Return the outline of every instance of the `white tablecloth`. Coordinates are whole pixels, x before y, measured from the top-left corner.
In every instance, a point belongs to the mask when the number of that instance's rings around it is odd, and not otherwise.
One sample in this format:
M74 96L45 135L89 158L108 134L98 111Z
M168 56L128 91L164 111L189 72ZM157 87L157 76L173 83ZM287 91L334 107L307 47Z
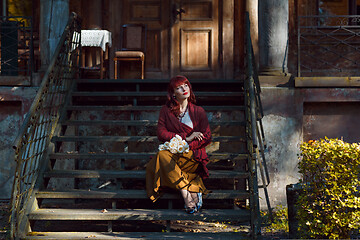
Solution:
M108 46L111 47L112 43L111 32L110 32L106 30L81 30L81 45L84 46L101 47L104 52L106 51L106 45L108 42Z

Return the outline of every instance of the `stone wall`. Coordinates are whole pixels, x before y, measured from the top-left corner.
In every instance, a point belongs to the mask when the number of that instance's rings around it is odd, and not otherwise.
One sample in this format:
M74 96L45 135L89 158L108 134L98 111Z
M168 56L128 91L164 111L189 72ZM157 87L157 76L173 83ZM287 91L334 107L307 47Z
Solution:
M14 151L12 147L13 142L17 136L18 132L35 96L36 92L38 88L32 87L0 87L0 199L10 199L14 173L16 165L14 159Z

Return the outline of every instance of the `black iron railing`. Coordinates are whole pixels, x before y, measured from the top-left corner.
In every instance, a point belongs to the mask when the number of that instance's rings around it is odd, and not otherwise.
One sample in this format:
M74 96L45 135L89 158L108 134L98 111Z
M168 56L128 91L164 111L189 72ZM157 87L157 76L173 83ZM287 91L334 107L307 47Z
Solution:
M265 198L269 212L270 218L272 221L272 213L267 188L270 182L269 176L265 159L264 151L266 147L263 125L262 126L263 111L260 96L261 91L257 67L255 60L251 39L249 14L246 11L246 79L244 84L245 92L246 120L246 132L248 141L247 144L249 156L248 161L248 166L250 173L249 185L250 197L251 218L252 238L256 238L256 235L260 233L260 229L261 221L260 217L259 194L259 187L264 189ZM258 172L260 174L262 185L259 186Z
M0 16L0 30L1 52L0 50L1 61L0 76L27 76L32 80L32 73L34 70L34 52L33 35L32 18L24 16Z
M69 93L74 81L73 80L79 69L80 51L80 20L74 12L70 17L50 64L43 78L42 83L33 103L25 119L18 136L14 143L16 167L11 202L11 238L18 238L29 229L29 223L27 219L27 212L31 210L35 201L33 196L36 188L35 184L41 171L44 171L48 158L50 139L54 135L62 108L70 95Z
M299 16L298 21L298 77L317 76L360 76L360 15L332 15L330 16L320 15L314 16Z

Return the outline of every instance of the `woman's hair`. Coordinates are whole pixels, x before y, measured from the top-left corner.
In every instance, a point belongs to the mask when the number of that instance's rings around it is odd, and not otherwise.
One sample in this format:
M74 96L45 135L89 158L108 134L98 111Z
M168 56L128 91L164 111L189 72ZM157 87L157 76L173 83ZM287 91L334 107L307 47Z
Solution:
M196 103L196 99L194 94L192 90L192 87L188 79L184 76L178 75L180 76L178 76L171 78L170 83L169 81L167 92L168 90L166 105L170 108L171 112L173 112L177 117L180 113L180 104L177 100L177 99L173 97L174 95L174 89L178 86L183 84L187 84L189 87L190 91L190 95L187 102Z

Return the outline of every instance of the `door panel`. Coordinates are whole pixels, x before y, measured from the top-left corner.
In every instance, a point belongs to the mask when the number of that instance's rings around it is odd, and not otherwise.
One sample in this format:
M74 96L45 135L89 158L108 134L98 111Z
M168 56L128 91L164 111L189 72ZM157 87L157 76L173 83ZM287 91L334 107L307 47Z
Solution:
M157 79L160 78L169 78L169 32L170 16L169 12L170 6L169 1L153 0L124 0L123 7L123 24L132 23L142 23L147 25L147 34L145 60L145 77Z
M194 2L196 1L188 2L184 2L183 0L182 4L182 8L185 12L185 13L181 15L181 20L184 21L188 21L192 20L197 21L206 20L211 21L212 19L213 12L212 11L213 7L212 5L212 1L206 1Z
M181 71L210 71L212 66L211 63L212 52L211 45L211 34L212 36L211 30L207 29L201 29L197 30L193 29L187 30L189 29L181 29L181 37L180 35L181 40L180 44L181 52L180 59L181 63L180 67Z
M199 1L191 0L173 0L173 19L174 23L172 29L171 54L171 74L176 75L180 74L192 78L218 78L219 76L219 21L219 12L218 0L203 0Z
M162 65L161 66L162 60L161 55L162 51L161 51L163 43L162 44L161 35L161 30L157 29L152 29L154 30L148 30L147 33L147 51L148 49L146 56L146 71L149 72L157 72L161 71Z
M145 1L138 2L134 1L130 3L130 20L133 21L159 21L161 18L161 3L158 1L143 2Z

